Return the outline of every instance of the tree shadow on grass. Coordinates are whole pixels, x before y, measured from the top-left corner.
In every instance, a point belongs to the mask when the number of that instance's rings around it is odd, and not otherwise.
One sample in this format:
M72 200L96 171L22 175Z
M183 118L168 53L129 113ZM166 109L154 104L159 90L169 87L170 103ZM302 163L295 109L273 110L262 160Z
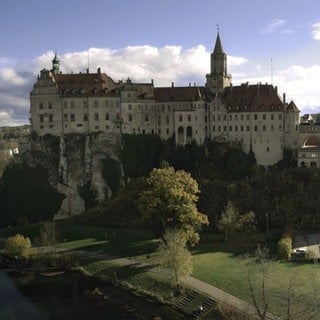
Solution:
M108 266L103 270L95 274L97 276L106 276L110 279L116 281L118 280L125 281L139 274L145 273L149 271L154 268L154 266L148 265L142 265L138 263L133 263L133 264L122 266L114 266L110 265Z

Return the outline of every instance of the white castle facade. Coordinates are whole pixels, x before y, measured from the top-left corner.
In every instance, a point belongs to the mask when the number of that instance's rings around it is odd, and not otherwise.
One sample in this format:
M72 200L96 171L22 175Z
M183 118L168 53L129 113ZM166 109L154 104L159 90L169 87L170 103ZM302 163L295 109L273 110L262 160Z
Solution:
M134 83L130 80L115 82L98 68L96 73L61 74L57 55L53 60L52 70L42 69L30 94L30 107L32 130L42 136L48 134L63 136L70 133L82 134L96 132L111 136L125 134L155 134L166 140L174 136L176 144L186 145L192 141L202 145L206 139L218 142L229 142L241 144L243 151L248 152L252 149L259 165L271 165L282 159L283 149L296 149L300 147L299 124L299 110L292 101L288 103L283 95L282 99L278 94L277 87L267 84L243 84L239 86L232 86L231 77L227 72L227 57L222 48L220 37L218 33L214 49L211 55L211 70L206 76L206 86L191 85L177 88L173 83L168 87L155 87L153 81L149 83Z

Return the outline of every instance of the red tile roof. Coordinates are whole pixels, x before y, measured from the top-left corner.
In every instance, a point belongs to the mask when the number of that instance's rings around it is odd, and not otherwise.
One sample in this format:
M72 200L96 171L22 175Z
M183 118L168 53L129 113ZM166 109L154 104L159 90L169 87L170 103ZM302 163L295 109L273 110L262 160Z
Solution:
M116 85L112 79L104 73L97 72L99 73L90 73L68 74L54 74L54 78L57 84L58 88L63 94L68 95L83 95L102 94L106 94L110 91L116 88Z
M224 102L226 106L228 112L247 112L254 111L258 112L273 111L283 111L283 104L277 93L277 89L271 85L265 84L250 85L247 83L239 86L226 87L224 93Z
M308 137L305 141L303 145L303 147L320 146L320 138L316 136L312 135L313 136Z
M195 101L199 100L203 97L205 97L205 88L196 86L180 87L170 86L172 87L158 87L154 89L154 93L156 101Z

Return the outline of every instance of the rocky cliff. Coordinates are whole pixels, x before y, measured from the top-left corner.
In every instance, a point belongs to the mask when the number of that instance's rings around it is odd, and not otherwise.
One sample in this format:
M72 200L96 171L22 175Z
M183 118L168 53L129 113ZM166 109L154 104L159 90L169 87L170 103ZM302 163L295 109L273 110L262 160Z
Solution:
M95 133L89 134L69 134L59 138L59 137L47 135L41 138L31 139L25 144L20 146L20 151L19 158L31 166L39 165L49 170L49 174L50 184L54 186L57 190L66 196L59 211L55 216L56 220L80 214L85 210L85 203L79 193L79 186L89 183L95 191L97 195L97 201L101 202L111 195L111 189L108 185L108 178L103 174L104 170L103 165L108 162L102 160L111 159L119 161L118 155L120 148L121 140L120 136L115 134Z

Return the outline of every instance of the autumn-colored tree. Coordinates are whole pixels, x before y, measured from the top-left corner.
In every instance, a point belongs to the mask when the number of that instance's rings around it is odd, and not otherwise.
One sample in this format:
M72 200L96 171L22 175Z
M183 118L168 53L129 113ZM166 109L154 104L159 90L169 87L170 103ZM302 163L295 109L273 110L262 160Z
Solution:
M192 271L192 256L186 246L186 239L183 233L179 230L167 229L163 235L163 239L159 247L160 265L168 271L169 275L173 280L179 292L182 279L190 275Z
M237 209L232 201L228 201L227 205L222 213L220 220L218 222L218 228L224 232L226 243L229 239L229 235L233 232L237 231L242 230L249 233L255 230L255 216L254 212L250 211L241 215L239 213Z
M198 232L203 224L208 224L208 220L207 216L199 212L196 205L199 191L197 182L192 178L190 174L182 170L175 171L173 167L166 166L161 168L154 168L146 179L147 185L146 189L140 194L138 201L138 207L143 217L154 229L161 236L166 228L172 228L181 230L184 234L188 243L195 244L199 241L199 236Z

